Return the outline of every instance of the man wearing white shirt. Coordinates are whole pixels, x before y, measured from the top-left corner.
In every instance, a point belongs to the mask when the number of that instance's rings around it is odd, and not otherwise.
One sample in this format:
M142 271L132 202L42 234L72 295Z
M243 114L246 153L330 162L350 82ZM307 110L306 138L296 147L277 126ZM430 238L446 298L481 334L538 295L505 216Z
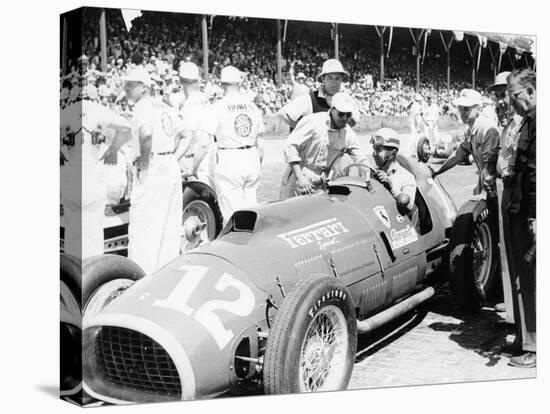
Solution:
M61 112L61 134L67 162L63 167L61 173L61 195L64 214L64 249L66 253L82 259L104 253L103 223L107 196L107 189L104 177L104 162L111 163L121 145L125 142L130 131L130 123L120 115L96 102L82 100L71 104ZM100 158L100 148L106 129L115 130L114 138L104 155Z
M303 118L287 138L284 148L284 156L288 166L283 176L280 197L284 199L301 194L307 194L319 189L322 182L321 175L328 174L336 159L345 152L357 163L363 163L366 159L365 154L361 151L355 134L348 124L348 122L356 108L353 99L347 93L339 92L333 96L330 111L311 114Z
M204 124L202 128L208 135L216 137L217 147L217 161L214 170L214 177L218 199L225 224L229 219L234 211L257 204L256 194L259 182L260 167L263 156L263 141L261 137L264 131L264 126L261 113L257 106L240 92L241 72L233 66L225 66L221 72L221 83L224 89L224 97L212 105L210 122Z
M185 96L185 100L180 113L182 120L182 136L178 143L175 154L182 171L188 173L195 175L199 181L203 182L214 188L214 184L212 178L213 139L207 135L198 133L202 125L210 121L209 102L206 94L201 92L199 83L200 79L198 66L191 62L185 62L181 64L179 73Z
M127 97L135 103L132 121L132 139L130 144L137 169L131 194L131 205L129 213L129 238L128 257L137 263L149 275L179 255L182 230L182 190L180 170L174 153L176 142L181 131L181 124L175 110L166 104L155 100L149 95L150 77L145 68L137 67L125 77L125 88Z

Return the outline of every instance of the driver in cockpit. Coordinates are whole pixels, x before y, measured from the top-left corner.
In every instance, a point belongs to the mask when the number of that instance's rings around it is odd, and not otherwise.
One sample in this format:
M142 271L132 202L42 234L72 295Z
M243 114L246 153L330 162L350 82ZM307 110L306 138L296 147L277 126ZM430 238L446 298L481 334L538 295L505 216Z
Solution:
M404 209L408 212L413 210L416 193L416 181L414 176L397 162L396 158L400 145L400 141L397 133L393 129L387 128L381 128L372 136L371 143L373 147L373 156L377 168L374 172L373 176L385 186L389 190L396 200L399 208Z

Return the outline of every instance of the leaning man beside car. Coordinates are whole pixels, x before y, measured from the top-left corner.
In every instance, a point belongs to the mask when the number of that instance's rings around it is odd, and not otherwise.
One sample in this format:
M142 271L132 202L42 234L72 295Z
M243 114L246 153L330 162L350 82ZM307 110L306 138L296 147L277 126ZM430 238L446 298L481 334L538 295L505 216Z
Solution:
M348 124L348 122L356 108L355 104L350 95L344 92L338 92L332 97L331 108L328 112L320 112L307 115L299 121L294 130L288 137L284 146L284 154L285 160L289 165L283 175L280 198L285 199L298 194L308 194L320 188L322 181L321 174L328 174L333 164L343 153L347 153L355 163L366 163L366 157L360 148L355 134Z
M462 120L467 126L465 133L465 139L459 145L455 151L434 174L438 175L452 168L461 162L466 161L471 153L479 170L479 178L478 183L474 191L474 195L479 195L485 189L490 197L495 199L495 213L497 208L496 201L496 189L495 185L496 177L496 168L499 149L499 133L496 126L489 118L481 114L482 102L480 93L472 89L463 89L460 93L460 95L456 102Z

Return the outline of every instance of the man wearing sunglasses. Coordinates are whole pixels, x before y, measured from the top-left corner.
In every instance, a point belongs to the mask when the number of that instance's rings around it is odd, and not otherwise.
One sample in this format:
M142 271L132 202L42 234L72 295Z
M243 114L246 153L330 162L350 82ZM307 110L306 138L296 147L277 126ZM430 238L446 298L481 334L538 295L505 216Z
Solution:
M287 139L284 148L285 161L289 164L283 176L280 198L284 199L298 195L311 193L322 186L322 175L327 175L337 159L344 153L348 154L355 163L366 163L366 156L360 149L356 135L348 124L349 120L356 108L355 103L350 95L344 92L338 92L333 96L330 111L310 114L302 119Z
M512 267L517 275L512 286L517 299L518 319L514 322L518 325L517 334L521 335L521 348L516 356L510 359L510 365L525 368L536 367L536 268L535 264L536 228L536 73L529 69L519 69L512 72L507 78L507 92L514 110L524 119L519 127L515 161L513 165L513 177L511 181L511 199L507 206L510 227L509 236L512 251L511 257Z
M439 175L467 159L470 154L473 156L479 172L479 177L477 185L474 191L474 195L479 195L484 189L494 202L490 203L497 210L496 197L496 188L495 184L496 176L496 169L499 147L499 132L491 119L481 114L482 104L481 94L473 89L463 89L460 93L459 97L456 102L463 123L467 125L465 133L465 138L460 144L453 154L448 158L434 175Z
M377 168L374 174L375 178L379 181L391 192L395 199L401 202L406 201L401 207L409 211L413 209L416 193L416 181L413 175L399 164L396 159L400 145L400 141L397 134L393 129L387 128L380 128L372 137L371 142L373 149L373 155Z

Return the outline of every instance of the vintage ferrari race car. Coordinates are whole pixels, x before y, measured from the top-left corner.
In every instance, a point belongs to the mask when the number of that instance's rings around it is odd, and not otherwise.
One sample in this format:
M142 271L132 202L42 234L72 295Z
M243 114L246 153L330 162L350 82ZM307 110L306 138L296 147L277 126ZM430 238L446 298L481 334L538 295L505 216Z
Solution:
M478 309L494 282L498 263L496 241L492 228L494 220L483 200L469 201L458 212L446 191L427 166L411 158L399 157L399 162L415 175L418 185L414 209L406 215L399 210L390 192L377 181L366 180L367 172L358 166L349 166L347 176L334 180L318 193L265 204L252 209L235 212L217 238L185 253L153 274L144 275L139 267L124 257L105 255L88 259L82 266L82 283L73 259L62 256L62 294L74 293L76 300L67 299L66 315L79 306L82 310L82 385L70 368L78 365L67 363L61 379L68 391L82 388L89 396L111 403L182 400L209 398L236 388L249 381L261 382L267 394L346 389L352 372L358 334L366 334L432 297L437 280L449 278L452 291L459 306L465 309ZM74 318L66 317L66 347L79 340L80 330L71 324Z

